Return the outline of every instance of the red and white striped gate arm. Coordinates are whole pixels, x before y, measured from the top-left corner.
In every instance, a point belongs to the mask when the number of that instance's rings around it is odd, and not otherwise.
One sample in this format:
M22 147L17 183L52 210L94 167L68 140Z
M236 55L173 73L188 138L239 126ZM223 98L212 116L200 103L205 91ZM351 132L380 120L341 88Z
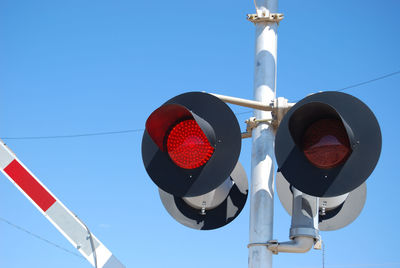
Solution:
M125 267L89 230L86 225L46 188L35 176L0 139L0 168L2 172L37 208L64 236L94 267L101 268L121 268Z

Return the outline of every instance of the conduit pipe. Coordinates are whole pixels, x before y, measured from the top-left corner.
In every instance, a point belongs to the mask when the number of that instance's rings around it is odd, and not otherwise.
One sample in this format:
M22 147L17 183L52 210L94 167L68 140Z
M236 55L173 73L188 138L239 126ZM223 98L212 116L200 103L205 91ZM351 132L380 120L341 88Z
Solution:
M284 242L270 241L267 246L269 250L271 250L274 254L278 254L278 252L297 253L304 253L308 251L313 247L314 243L314 239L313 237L303 236L297 236L299 237L294 237L294 239L290 241Z
M280 242L273 240L268 241L267 248L275 254L279 252L296 253L304 253L310 250L319 239L318 222L318 216L319 212L318 203L319 201L317 197L305 195L304 194L292 186L293 202L292 221L290 231L290 237L291 241L284 242Z

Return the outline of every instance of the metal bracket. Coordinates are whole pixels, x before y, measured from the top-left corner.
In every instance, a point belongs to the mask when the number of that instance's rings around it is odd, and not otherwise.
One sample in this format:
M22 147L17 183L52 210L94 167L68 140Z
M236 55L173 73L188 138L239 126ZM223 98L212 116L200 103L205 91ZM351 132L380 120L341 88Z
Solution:
M321 236L320 235L316 238L315 239L314 249L316 250L321 250L322 246L322 241L323 243Z
M247 249L248 248L255 246L268 246L266 247L273 245L278 244L278 241L276 240L271 240L265 243L250 243L247 245Z
M284 19L284 15L281 13L271 13L269 14L263 13L259 14L247 14L247 20L248 20L256 24L256 23L265 22L276 22L279 26L280 21Z
M292 104L288 103L288 100L282 97L279 97L273 100L273 105L274 109L272 112L273 122L272 120L272 125L275 130L277 129L280 123L284 116L294 104Z
M279 244L278 240L269 240L268 242L264 243L251 243L246 246L249 248L255 246L266 246L273 254L277 255L279 252ZM313 248L317 250L320 250L321 248L322 240L320 236L319 236L313 239L315 240Z
M273 254L277 255L279 251L278 250L279 243L278 240L271 240L267 242L267 246L268 250L270 250Z
M257 119L254 117L250 117L250 118L245 121L245 122L247 125L246 130L248 131L246 132L251 132L253 128L257 127L260 123L265 123L269 124L274 120L272 119Z
M261 123L266 123L270 125L272 125L273 119L256 119L255 117L251 117L244 122L247 124L246 128L246 132L242 133L242 138L248 138L252 137L252 129L256 127Z
M326 211L327 201L322 201L321 206L319 211L319 215L323 216L326 215Z
M202 206L200 214L204 216L205 214L206 216L206 203L204 200L202 203Z
M258 101L250 100L218 94L208 93L218 98L224 102L245 107L251 108L263 111L270 111L272 114L272 119L266 119L260 120L253 117L245 121L247 125L246 132L242 133L242 138L247 138L251 137L251 130L255 127L257 127L259 123L269 123L273 128L276 131L282 119L289 109L295 105L295 103L289 103L287 99L281 97L274 99L269 103L266 103Z
M284 116L288 111L294 104L290 103L288 103L288 100L282 97L273 100L273 102L268 106L271 107L272 119L256 119L255 117L251 117L245 121L247 125L245 133L242 133L242 138L250 138L252 134L252 129L256 127L261 123L266 123L268 124L276 131L280 123Z
M264 243L251 243L247 245L247 249L248 248L255 246L265 246L269 249L268 250L272 251L273 254L278 254L278 247L279 243L278 240L269 240L268 242Z
M247 138L251 138L252 136L251 132L245 132L241 133L241 138L243 139Z

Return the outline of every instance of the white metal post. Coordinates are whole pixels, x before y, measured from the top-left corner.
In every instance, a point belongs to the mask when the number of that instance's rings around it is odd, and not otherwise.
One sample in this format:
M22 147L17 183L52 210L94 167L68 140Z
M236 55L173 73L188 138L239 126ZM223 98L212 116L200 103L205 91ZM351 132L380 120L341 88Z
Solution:
M272 128L266 123L262 123L252 130L252 162L251 167L250 222L249 239L250 243L249 250L249 268L272 268L272 252L268 250L266 246L258 245L253 243L265 243L273 238L274 188L274 141L275 137ZM275 98L276 82L277 48L277 22L256 22L255 63L254 88L254 100L268 104ZM272 13L277 13L278 4L278 0L255 0L258 16L268 17ZM254 110L254 116L258 119L272 119L271 112L266 111Z

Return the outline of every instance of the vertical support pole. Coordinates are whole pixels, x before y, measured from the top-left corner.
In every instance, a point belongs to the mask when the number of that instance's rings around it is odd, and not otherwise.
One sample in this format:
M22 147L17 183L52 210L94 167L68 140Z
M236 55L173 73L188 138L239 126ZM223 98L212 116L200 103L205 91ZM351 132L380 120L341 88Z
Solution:
M255 243L264 243L272 239L273 233L274 193L274 143L275 137L272 127L265 123L262 123L252 130L252 148L250 210L250 221L249 240L250 244ZM277 23L273 22L260 22L256 24L255 61L254 90L254 100L268 104L275 98L276 92L277 39ZM272 252L268 250L266 246L253 245L249 247L249 268L272 268ZM267 16L271 13L277 13L278 4L278 0L255 0L258 15L261 16L265 14ZM258 119L272 119L271 112L255 110L253 115Z

